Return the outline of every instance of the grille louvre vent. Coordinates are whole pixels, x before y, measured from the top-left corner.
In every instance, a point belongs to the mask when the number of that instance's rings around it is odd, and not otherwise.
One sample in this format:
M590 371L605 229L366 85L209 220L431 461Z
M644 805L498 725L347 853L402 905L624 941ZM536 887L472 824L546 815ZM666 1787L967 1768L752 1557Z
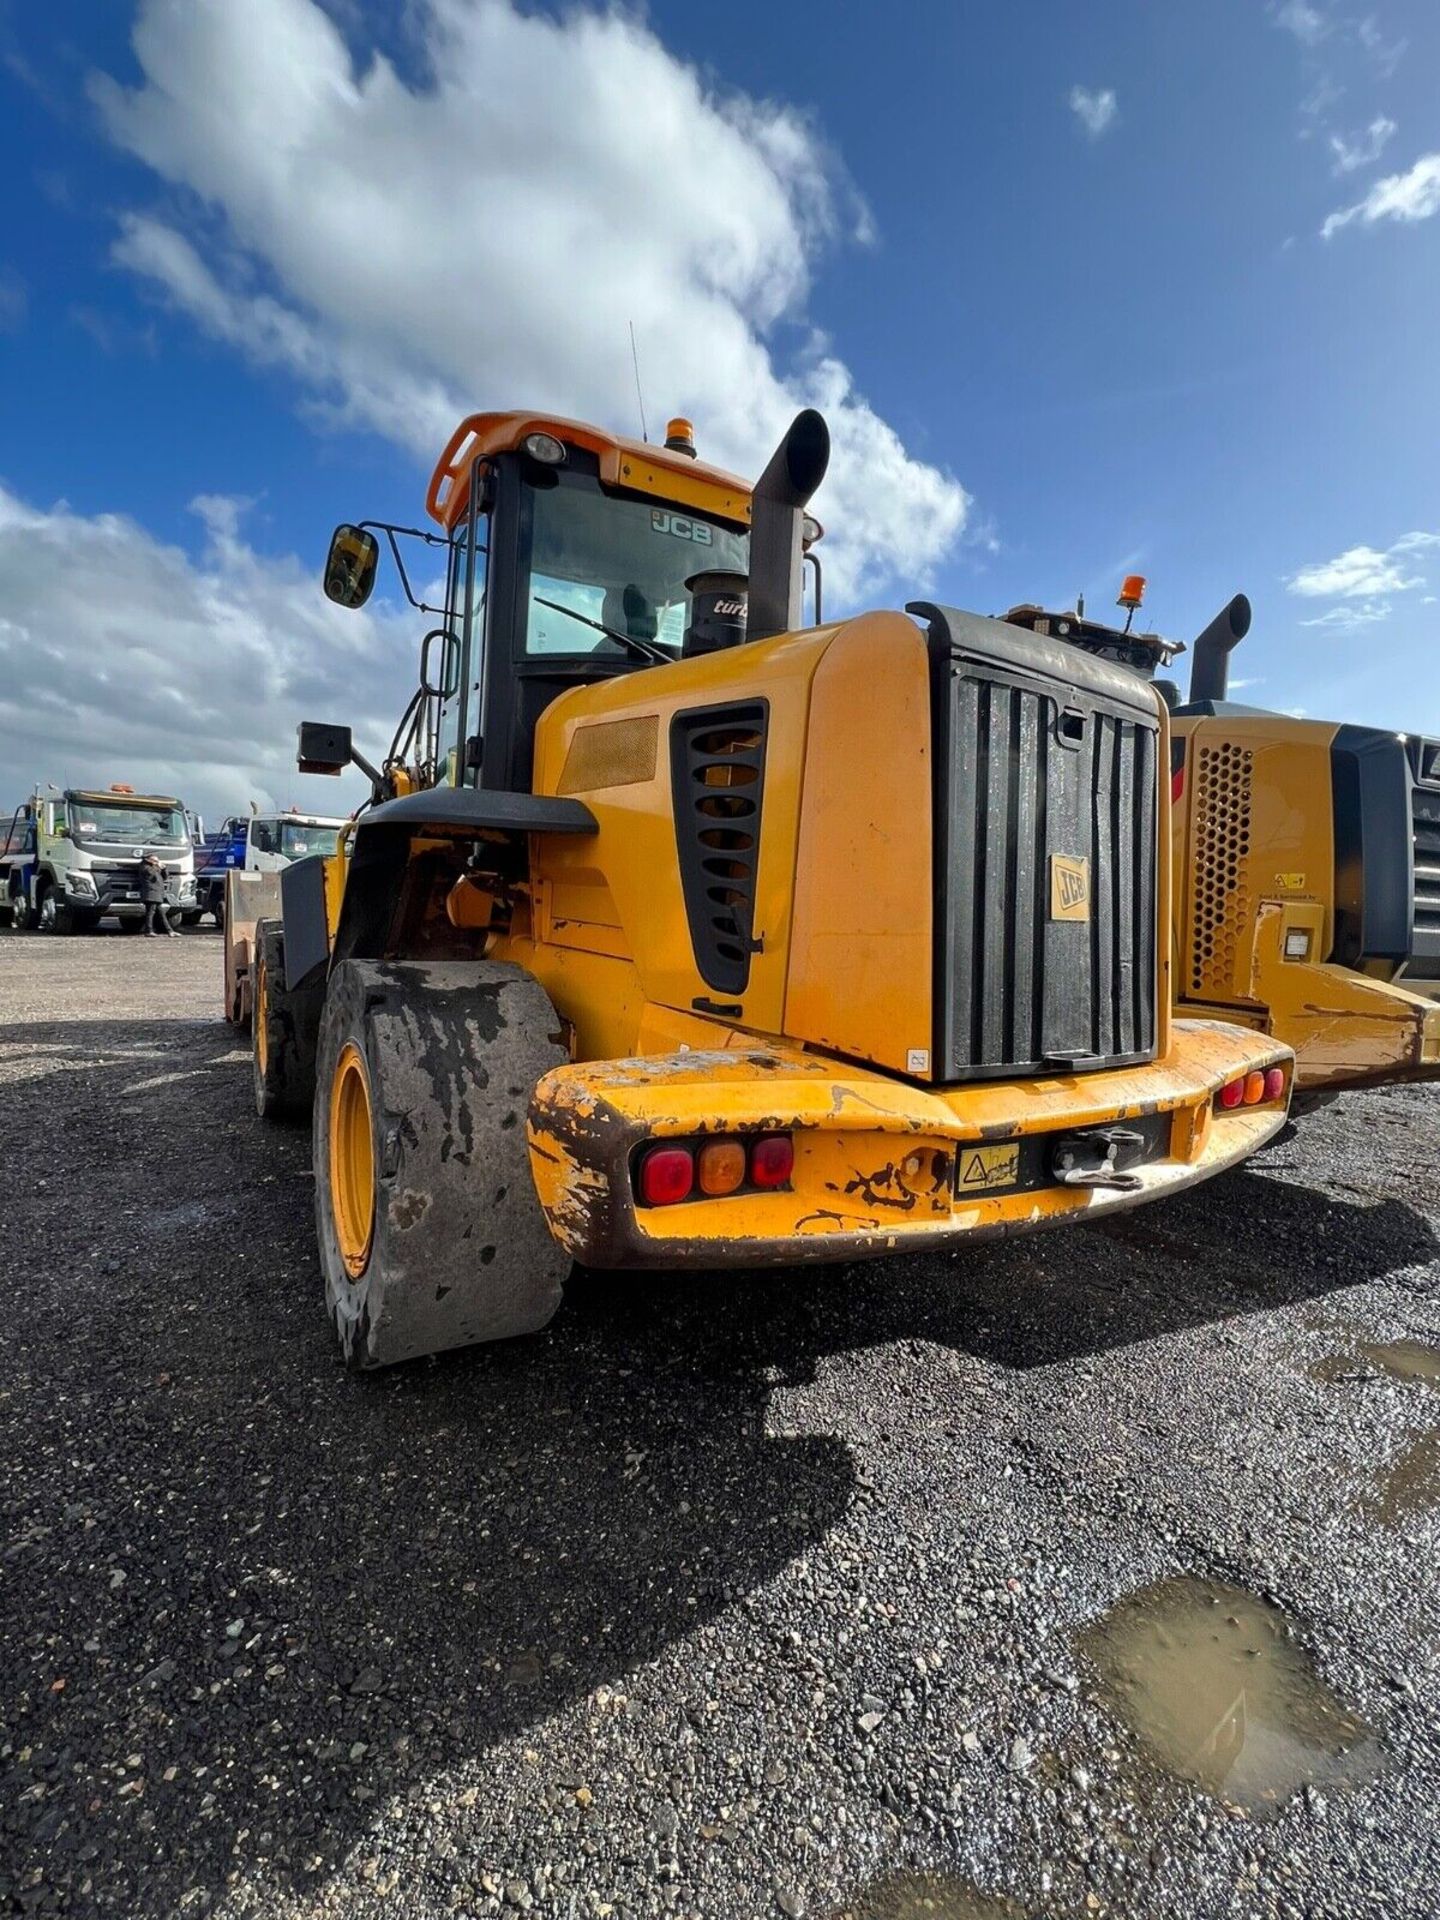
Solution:
M1407 974L1413 981L1440 981L1440 740L1422 740L1416 743L1415 761L1420 773L1411 796L1413 841L1413 929Z
M1190 991L1224 1000L1233 997L1239 935L1253 923L1254 907L1249 882L1249 863L1253 767L1253 750L1229 742L1216 746L1201 746L1198 751L1193 802L1193 887Z
M946 676L949 707L938 886L946 907L937 991L946 997L941 1055L945 1077L958 1081L1021 1072L1087 1071L1153 1056L1156 1040L1155 881L1157 858L1157 736L1155 722L1036 675L1022 680L968 661ZM1072 917L1055 911L1056 862L1080 877L1085 907Z
M763 798L768 703L755 701L684 711L673 718L670 733L672 793L682 892L698 971L709 987L732 996L743 994L748 984L752 953L758 949L753 923Z

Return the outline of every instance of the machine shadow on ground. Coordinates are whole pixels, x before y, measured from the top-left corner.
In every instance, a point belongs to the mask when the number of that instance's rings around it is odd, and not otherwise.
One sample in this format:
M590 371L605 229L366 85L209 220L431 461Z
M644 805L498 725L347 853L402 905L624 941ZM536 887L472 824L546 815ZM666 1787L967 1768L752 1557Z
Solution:
M824 1354L900 1340L927 1340L1000 1367L1020 1370L1065 1362L1249 1313L1274 1310L1387 1277L1440 1256L1440 1236L1421 1212L1393 1199L1367 1204L1343 1201L1261 1171L1241 1169L1178 1199L1114 1216L1103 1225L1045 1233L953 1254L746 1275L577 1275L567 1295L567 1308L633 1328L671 1316L671 1337L699 1366L766 1365L794 1383L811 1377ZM1232 1218L1265 1221L1267 1245L1284 1248L1284 1259L1259 1262L1236 1248ZM1348 1250L1343 1265L1330 1252L1339 1240Z
M1437 1255L1437 1236L1420 1214L1394 1201L1366 1208L1348 1267L1313 1259L1357 1209L1258 1172L1110 1225L927 1259L747 1275L576 1276L552 1327L534 1339L355 1380L334 1365L312 1245L309 1132L261 1128L230 1030L180 1022L84 1022L0 1030L7 1055L59 1045L102 1064L21 1084L108 1201L89 1219L63 1184L41 1196L34 1262L7 1311L18 1333L0 1425L9 1458L68 1459L65 1511L36 1502L43 1481L21 1472L7 1496L7 1661L21 1739L51 1782L29 1829L29 1862L62 1888L108 1872L112 1899L142 1887L146 1911L165 1911L191 1888L220 1897L231 1874L315 1887L371 1829L390 1794L480 1765L493 1748L603 1685L632 1692L644 1713L644 1666L759 1589L842 1519L857 1493L852 1455L838 1436L767 1434L767 1407L776 1382L811 1379L827 1355L898 1340L937 1342L998 1367L1025 1369L1361 1284ZM1253 1268L1227 1252L1226 1212L1257 1208L1288 1260ZM38 1648L26 1639L27 1597L44 1594L63 1641ZM122 1799L115 1768L132 1751L144 1755L145 1793ZM699 1675L692 1700L653 1729L661 1744L705 1704ZM131 1196L118 1236L114 1194Z

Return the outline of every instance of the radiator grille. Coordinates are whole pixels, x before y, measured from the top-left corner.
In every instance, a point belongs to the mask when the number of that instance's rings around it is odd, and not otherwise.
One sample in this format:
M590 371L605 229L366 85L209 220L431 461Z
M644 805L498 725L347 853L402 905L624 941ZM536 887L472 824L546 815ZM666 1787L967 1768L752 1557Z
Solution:
M1152 1056L1156 1043L1155 991L1157 732L1154 721L1089 701L1072 689L986 672L969 662L952 680L948 788L936 797L946 809L943 964L949 978L937 984L937 1000L948 995L948 1020L940 1055L947 1078L978 1078L1022 1071L1090 1070ZM1067 888L1078 871L1086 897L1084 913L1067 914Z
M670 733L672 793L682 890L697 968L704 981L719 992L740 996L748 984L752 951L756 949L753 920L764 781L767 705L759 701L685 711L674 717Z
M1440 980L1440 740L1421 740L1413 744L1417 778L1412 793L1414 892L1413 930L1407 975L1413 979Z
M1233 996L1239 937L1251 924L1254 909L1249 884L1249 865L1253 752L1230 742L1198 749L1192 801L1192 930L1189 986L1193 993L1224 999Z

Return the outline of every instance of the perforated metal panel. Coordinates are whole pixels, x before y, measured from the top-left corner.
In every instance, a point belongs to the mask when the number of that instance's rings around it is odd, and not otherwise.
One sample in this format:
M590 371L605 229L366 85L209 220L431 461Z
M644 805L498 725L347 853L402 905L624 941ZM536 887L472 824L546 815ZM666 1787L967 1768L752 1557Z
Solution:
M1192 931L1189 986L1194 994L1224 999L1233 997L1239 941L1254 916L1254 903L1249 882L1249 865L1253 760L1253 750L1228 742L1198 749L1192 798Z

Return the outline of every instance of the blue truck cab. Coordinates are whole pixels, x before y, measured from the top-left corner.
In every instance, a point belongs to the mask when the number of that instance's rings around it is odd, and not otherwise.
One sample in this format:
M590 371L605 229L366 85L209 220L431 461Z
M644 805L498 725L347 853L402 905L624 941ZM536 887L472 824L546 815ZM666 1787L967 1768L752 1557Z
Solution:
M217 926L223 925L225 906L225 878L229 871L279 871L296 860L315 854L334 854L339 833L346 822L340 818L310 815L290 808L282 812L228 817L217 832L205 838L203 853L197 853L197 901L200 911L212 913Z

